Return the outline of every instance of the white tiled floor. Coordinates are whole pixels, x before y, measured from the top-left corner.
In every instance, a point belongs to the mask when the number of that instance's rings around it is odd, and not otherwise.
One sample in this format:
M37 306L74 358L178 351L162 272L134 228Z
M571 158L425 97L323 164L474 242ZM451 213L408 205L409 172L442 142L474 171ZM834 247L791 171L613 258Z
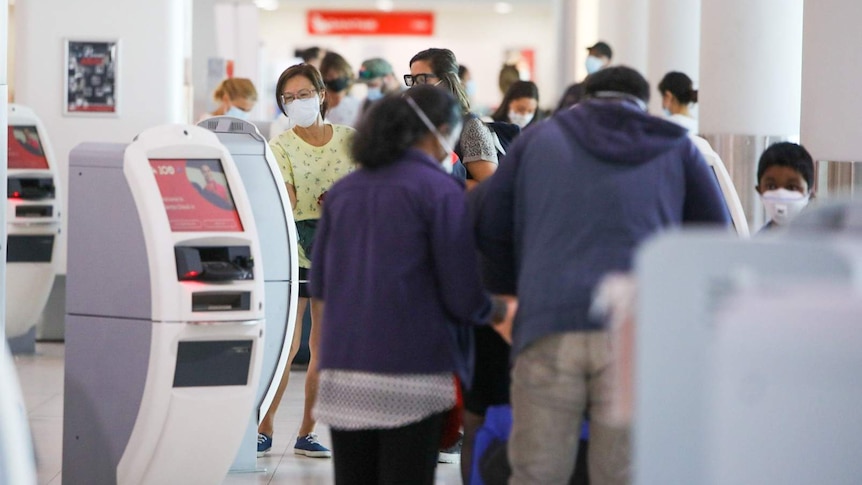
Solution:
M62 448L63 372L64 345L56 343L37 343L36 355L20 355L15 357L37 453L39 484L61 485ZM296 456L292 451L292 443L301 418L305 372L294 371L275 422L275 439L273 451L265 457L258 459L258 468L265 470L257 473L230 473L222 483L226 485L269 484L312 485L333 483L331 460ZM437 485L460 484L458 465L440 464L437 471ZM322 442L326 444L330 441L328 429L320 425L318 431Z

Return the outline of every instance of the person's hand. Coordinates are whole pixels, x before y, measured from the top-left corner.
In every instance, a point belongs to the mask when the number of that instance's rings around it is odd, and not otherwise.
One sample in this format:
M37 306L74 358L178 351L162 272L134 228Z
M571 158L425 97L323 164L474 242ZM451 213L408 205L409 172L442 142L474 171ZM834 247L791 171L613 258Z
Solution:
M517 312L518 302L517 297L510 295L495 295L496 298L502 301L506 304L506 313L504 319L497 323L493 323L492 327L510 346L512 342L512 331L514 319Z

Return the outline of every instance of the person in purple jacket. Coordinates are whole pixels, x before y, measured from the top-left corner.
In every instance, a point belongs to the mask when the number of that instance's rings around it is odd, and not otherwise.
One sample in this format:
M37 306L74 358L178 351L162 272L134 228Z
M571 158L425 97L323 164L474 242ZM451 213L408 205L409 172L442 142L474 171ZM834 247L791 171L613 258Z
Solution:
M450 93L430 86L417 86L402 95L388 95L374 104L359 125L352 152L361 169L341 179L328 191L314 244L310 282L313 301L323 308L319 357L320 380L314 415L331 429L335 478L338 484L396 483L433 484L444 414L456 404L455 375L470 383L471 326L492 324L503 332L509 332L516 306L514 297L491 297L483 289L463 184L443 170L462 127L460 106Z
M706 223L730 226L730 219L716 179L683 128L646 113L650 90L647 81L635 70L622 66L605 68L589 76L585 82L585 100L524 132L517 138L489 184L477 221L477 242L508 240L512 243L517 283L518 308L512 334L512 385L513 427L507 451L513 472L510 484L538 484L567 483L573 471L584 411L590 414L588 471L592 485L628 483L630 476L629 430L615 425L609 418L610 376L610 339L602 321L589 314L593 291L605 274L630 271L635 251L643 241L663 230L687 223Z

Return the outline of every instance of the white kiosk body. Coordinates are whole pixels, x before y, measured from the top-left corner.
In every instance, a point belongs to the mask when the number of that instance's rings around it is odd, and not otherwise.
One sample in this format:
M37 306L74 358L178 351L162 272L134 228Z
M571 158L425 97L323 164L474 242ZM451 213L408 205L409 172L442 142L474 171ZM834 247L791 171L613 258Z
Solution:
M35 458L29 427L26 407L21 391L16 369L7 346L4 340L0 354L0 485L35 485L37 481Z
M862 412L858 409L862 398L862 292L846 284L788 281L783 285L753 288L735 298L717 315L713 365L710 370L705 444L707 458L708 484L758 485L763 484L806 485L814 483L835 484L855 484L862 478Z
M797 236L791 239L773 235L744 240L720 232L676 232L662 236L644 246L635 259L640 304L636 320L635 382L635 405L633 437L635 484L671 483L713 483L709 464L713 458L708 434L711 422L713 385L711 370L715 361L718 330L717 313L726 307L728 299L755 287L764 288L778 287L789 282L813 284L846 285L862 288L862 246L830 237ZM811 453L822 452L811 444ZM726 422L725 426L737 426Z
M266 340L264 345L261 377L256 397L256 405L237 457L232 467L232 471L248 471L256 468L257 454L257 426L269 409L283 375L288 370L288 359L295 325L298 290L298 240L289 197L281 174L268 143L253 123L230 117L212 117L197 124L214 132L220 141L230 152L246 188L258 230L262 253L266 264L264 285L265 299Z
M8 163L6 220L7 224L6 321L6 337L12 338L24 335L34 327L47 302L57 272L58 250L56 239L61 229L61 195L59 191L60 184L54 155L43 124L31 108L10 103L8 113Z
M750 236L750 231L745 213L737 191L731 177L717 152L715 152L706 139L695 135L690 135L690 137L703 156L707 163L713 171L716 178L725 201L735 229L738 235L746 238Z
M70 152L70 221L67 283L66 348L63 454L63 483L89 483L110 484L219 483L226 475L254 406L261 365L264 326L263 273L260 245L248 196L230 154L210 131L193 126L167 125L144 131L130 145L84 143Z

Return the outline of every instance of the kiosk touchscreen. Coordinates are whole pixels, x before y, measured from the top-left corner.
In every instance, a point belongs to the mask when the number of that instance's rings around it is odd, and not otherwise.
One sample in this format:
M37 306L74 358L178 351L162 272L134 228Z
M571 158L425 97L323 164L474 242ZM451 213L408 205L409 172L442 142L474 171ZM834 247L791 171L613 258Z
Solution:
M203 121L198 125L214 132L221 142L230 152L248 193L258 231L266 267L264 284L266 301L265 311L266 333L260 384L257 393L256 409L249 418L249 424L237 457L231 471L249 471L257 468L257 430L260 420L266 415L284 373L288 371L288 358L295 326L298 288L297 236L290 203L283 178L267 142L254 124L231 117L214 117Z
M58 192L58 174L51 147L44 126L32 110L26 106L11 104L9 108L8 146L7 207L6 213L7 237L6 335L10 338L22 336L32 329L46 305L57 271L58 254L57 239L61 225L61 198Z
M67 293L63 468L63 483L152 484L175 483L219 483L226 474L238 448L253 406L260 376L265 331L263 269L259 238L247 193L230 154L210 131L193 126L167 125L144 131L130 145L85 143L70 152L70 219Z

